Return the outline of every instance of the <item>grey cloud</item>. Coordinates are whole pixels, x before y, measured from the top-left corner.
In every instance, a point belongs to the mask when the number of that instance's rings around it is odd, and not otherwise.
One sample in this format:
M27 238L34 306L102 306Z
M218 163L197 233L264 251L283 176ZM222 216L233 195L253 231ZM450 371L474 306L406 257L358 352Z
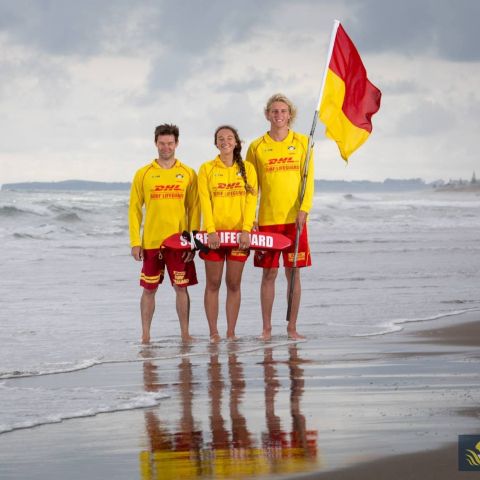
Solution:
M354 15L347 31L351 31L359 48L363 51L369 51L382 52L393 51L409 55L430 54L453 61L476 61L480 59L478 19L480 15L480 2L473 0L405 0L401 2L397 1L373 0L360 0L354 6Z
M56 62L42 56L28 56L24 58L4 59L0 61L0 100L16 96L20 96L24 98L33 97L41 104L51 107L60 104L67 97L71 83L70 78L60 62Z
M383 95L397 95L412 94L425 93L426 91L425 87L422 86L412 80L398 80L396 81L384 82L378 85L381 90Z
M27 46L41 53L59 56L77 55L86 57L106 53L139 53L152 60L152 69L148 80L149 94L159 87L170 88L180 83L191 74L194 68L198 68L199 59L223 45L245 39L259 18L263 18L272 1L268 0L257 4L256 0L245 0L241 2L220 0L201 1L193 0L143 0L134 2L130 0L85 0L78 2L71 0L19 0L15 2L0 0L0 33L4 33L11 43Z
M397 124L397 131L407 135L418 136L426 136L443 132L450 132L455 123L452 111L437 103L426 101L418 105L399 120Z
M216 90L221 93L225 92L238 93L242 93L256 89L261 89L271 84L279 84L284 80L273 69L263 70L250 69L242 79L234 78L225 79L217 86Z
M57 55L91 55L107 51L132 51L141 48L150 53L159 48L166 48L179 54L194 55L226 43L243 41L254 30L276 26L275 22L283 7L290 4L285 0L265 0L261 2L254 0L213 0L209 1L189 0L81 0L0 0L0 29L11 41ZM406 54L432 53L443 58L459 61L474 61L480 59L480 34L476 24L480 16L480 2L473 0L366 0L349 1L339 2L339 8L349 12L344 21L346 28L361 51L398 52ZM295 27L302 25L306 37L323 21L326 2L317 0L305 0L295 3L299 18L295 18Z
M125 0L84 0L80 2L72 0L0 0L0 30L7 34L15 42L55 54L74 54L87 55L110 50L112 46L111 42L118 47L128 49L129 41L150 51L159 46L166 46L177 52L198 52L210 47L223 38L230 41L242 39L247 35L257 15L262 15L272 2L266 1L258 4L253 0L246 0L242 2L215 0L208 1L186 0L141 0L137 1ZM248 12L256 12L254 17Z
M237 3L214 0L208 2L190 1L165 0L162 5L162 10L157 12L158 32L163 42L175 50L183 52L200 52L210 48L223 39L238 40L248 32L248 26L245 16L238 15L238 10L243 3ZM245 2L246 5L252 2Z
M74 53L82 55L96 53L103 45L103 32L111 17L112 3L108 2L96 2L92 0L85 0L81 2L54 0L33 1L21 0L13 2L2 0L0 4L0 29L7 34L10 41L34 48L41 51L61 55Z
M163 55L157 56L153 59L147 82L150 92L157 90L159 88L173 88L184 81L189 77L192 67L192 57L189 55L179 55L175 52L171 51L167 51Z
M233 42L239 42L245 39L256 24L257 16L263 17L272 2L266 1L257 4L256 0L245 0L241 2L220 0L210 0L209 2L165 0L162 5L162 9L156 11L152 21L156 23L158 28L157 32L161 39L161 47L166 50L154 58L148 84L151 89L173 87L180 84L196 71L205 70L215 71L215 67L221 67L221 61L215 57L215 50ZM236 83L237 89L241 88L240 83ZM255 12L254 18L250 12Z

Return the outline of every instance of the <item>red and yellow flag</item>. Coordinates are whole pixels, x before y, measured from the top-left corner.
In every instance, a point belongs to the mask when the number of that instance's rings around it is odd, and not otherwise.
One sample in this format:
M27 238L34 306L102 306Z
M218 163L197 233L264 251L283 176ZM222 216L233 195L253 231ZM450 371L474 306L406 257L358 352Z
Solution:
M342 157L347 162L350 155L366 141L372 130L371 116L380 109L381 92L368 80L366 71L356 47L346 33L340 23L336 23L336 30L332 35L335 39L330 47L331 55L329 59L319 110L319 118L326 126L326 135L337 143Z

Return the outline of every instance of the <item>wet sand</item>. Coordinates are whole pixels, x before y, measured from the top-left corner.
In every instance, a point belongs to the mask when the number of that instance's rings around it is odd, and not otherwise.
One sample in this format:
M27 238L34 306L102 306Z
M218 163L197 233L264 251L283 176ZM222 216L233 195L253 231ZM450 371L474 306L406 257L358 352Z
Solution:
M427 450L392 456L352 465L332 471L320 472L299 477L305 480L323 479L336 480L379 480L402 479L441 480L455 480L476 477L475 472L458 471L458 443L455 441L437 449L431 450L426 444ZM477 312L466 314L459 318L446 318L436 321L425 323L419 323L408 326L398 339L401 342L407 342L411 345L421 344L467 347L462 349L465 353L464 359L480 359L480 316ZM472 418L471 427L467 431L458 433L480 435L480 386L477 378L473 384L477 406L461 409L451 414ZM422 355L444 355L445 349L430 349ZM405 351L405 355L417 353ZM480 466L477 474L480 474Z
M457 436L480 433L480 314L475 312L424 323L406 324L404 331L377 337L360 337L341 340L318 337L297 343L279 337L265 344L250 337L233 344L223 343L216 347L201 342L192 347L179 347L174 354L164 355L162 344L139 348L138 362L100 365L80 372L16 380L16 385L32 388L60 388L64 385L93 386L103 389L122 387L166 395L156 407L117 412L70 420L0 435L0 479L99 479L242 478L415 479L457 479L472 475L457 470Z

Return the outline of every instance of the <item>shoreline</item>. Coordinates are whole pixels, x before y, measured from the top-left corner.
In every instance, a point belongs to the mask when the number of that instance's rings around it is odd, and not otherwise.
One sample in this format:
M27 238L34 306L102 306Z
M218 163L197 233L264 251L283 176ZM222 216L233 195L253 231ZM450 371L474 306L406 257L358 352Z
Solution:
M476 472L462 472L458 470L457 443L453 443L438 449L385 457L345 468L294 477L303 480L375 480L402 480L406 479L417 480L459 480L466 479L465 475Z
M108 469L113 467L115 478L152 480L158 468L166 469L173 475L186 468L191 478L216 478L223 470L223 478L241 478L368 479L448 479L465 478L457 469L457 435L480 433L480 412L478 406L480 379L477 366L480 359L480 311L470 311L459 315L405 324L402 331L375 337L348 338L333 342L319 336L305 342L281 342L276 345L223 344L218 347L207 346L204 355L185 354L165 360L156 359L158 348L140 350L140 360L132 363L100 365L81 371L34 378L11 379L7 384L22 388L61 389L71 384L81 392L88 387L108 391L114 388L136 389L141 393L165 395L156 406L74 419L0 435L0 477L7 479L35 478L104 478ZM72 475L74 464L80 469Z
M464 480L470 472L458 471L458 442L450 442L433 449L425 449L412 452L386 456L335 469L299 475L294 478L305 480L372 480L418 479L425 480ZM462 312L456 316L448 316L426 321L408 323L403 331L386 335L398 335L406 337L400 341L410 345L419 344L427 344L437 346L467 347L471 358L480 358L480 312L476 311ZM480 406L469 409L457 410L453 415L471 417L474 421L471 430L459 434L480 435ZM428 351L419 354L427 355Z

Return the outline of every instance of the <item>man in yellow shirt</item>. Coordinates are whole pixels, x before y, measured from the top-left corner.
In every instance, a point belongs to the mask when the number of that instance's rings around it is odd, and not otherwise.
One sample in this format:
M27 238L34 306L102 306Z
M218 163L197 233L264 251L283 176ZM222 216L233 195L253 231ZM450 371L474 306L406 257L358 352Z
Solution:
M306 223L308 214L312 206L314 186L313 171L313 155L310 159L305 194L300 205L300 193L308 146L308 138L304 135L295 132L290 129L296 115L296 108L284 94L275 94L269 99L265 108L265 117L271 124L268 132L251 143L245 160L253 164L257 173L260 196L258 222L260 231L280 232L292 239L292 246L282 252L289 292L293 262L295 237L297 228L301 231L297 260L297 267L311 266L311 262ZM268 252L256 251L254 259L254 265L263 268L261 288L261 303L263 323L262 339L267 340L271 339L271 317L275 293L275 283L278 272L280 252ZM296 339L305 338L297 332L296 326L301 294L300 275L298 271L294 283L290 319L287 329L289 338Z
M200 205L198 197L197 178L195 171L175 158L175 150L178 145L179 131L175 125L164 124L155 128L155 142L158 152L158 158L138 170L135 175L131 189L129 209L129 224L131 253L135 260L144 262L140 278L140 284L143 288L141 299L142 343L150 343L150 329L155 308L155 295L159 284L163 281L165 268L167 268L172 285L176 293L176 306L183 341L190 341L189 328L189 318L190 302L187 286L197 284L196 272L193 260L193 252L183 252L160 247L164 239L177 232L198 230L200 226ZM145 208L145 219L143 214Z

